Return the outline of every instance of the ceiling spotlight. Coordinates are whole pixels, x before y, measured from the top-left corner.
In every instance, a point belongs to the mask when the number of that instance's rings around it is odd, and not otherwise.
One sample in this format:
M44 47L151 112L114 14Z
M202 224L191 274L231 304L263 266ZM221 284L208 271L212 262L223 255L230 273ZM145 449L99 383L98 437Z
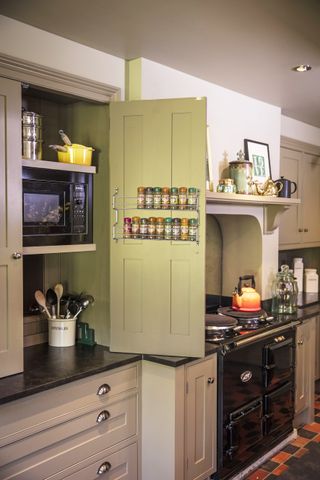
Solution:
M311 65L306 64L303 64L299 65L295 67L294 66L292 70L299 72L304 72L308 71L312 69Z

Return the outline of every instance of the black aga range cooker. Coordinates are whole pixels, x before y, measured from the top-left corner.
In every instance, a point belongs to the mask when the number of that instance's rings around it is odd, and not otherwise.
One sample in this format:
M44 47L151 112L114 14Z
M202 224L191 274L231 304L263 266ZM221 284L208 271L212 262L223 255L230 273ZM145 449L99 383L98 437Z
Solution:
M207 316L206 324L215 323L214 316L219 324L217 330L207 330L206 339L215 343L221 343L221 348L218 357L219 372L218 397L218 472L211 477L215 479L228 479L251 464L277 445L293 431L294 401L294 361L295 329L289 325L272 325L273 319L262 312L263 320L259 321L241 323L233 317L227 317L225 327L217 315Z

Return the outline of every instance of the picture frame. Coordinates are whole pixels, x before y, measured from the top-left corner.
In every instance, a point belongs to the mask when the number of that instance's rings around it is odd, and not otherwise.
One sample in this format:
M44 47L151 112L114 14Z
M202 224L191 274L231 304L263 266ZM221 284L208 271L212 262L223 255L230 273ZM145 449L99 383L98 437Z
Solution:
M253 166L252 169L252 180L260 183L264 183L268 178L272 178L271 175L271 170L269 148L268 144L248 139L244 139L244 144L245 158L251 162Z

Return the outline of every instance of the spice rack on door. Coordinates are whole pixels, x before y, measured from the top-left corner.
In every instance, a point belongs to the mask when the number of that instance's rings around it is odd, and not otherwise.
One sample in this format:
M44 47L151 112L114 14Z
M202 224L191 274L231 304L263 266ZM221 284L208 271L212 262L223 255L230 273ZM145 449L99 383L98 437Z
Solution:
M114 222L112 228L112 237L114 241L123 240L131 240L166 241L177 242L181 244L192 243L199 245L200 211L199 206L200 190L196 189L195 203L191 205L186 203L184 204L178 204L173 207L168 206L168 208L146 207L142 208L137 206L137 196L127 196L119 194L120 189L116 186L112 199L112 207L115 214ZM126 211L133 211L132 218L140 217L143 212L147 219L147 213L153 212L153 218L160 217L161 213L165 214L167 211L167 218L186 218L194 224L190 234L190 225L188 228L188 236L181 239L181 233L179 236L171 234L171 236L165 235L165 231L162 236L155 231L152 235L148 231L145 233L138 232L124 233L124 228L123 221L126 216ZM121 224L119 212L123 212Z

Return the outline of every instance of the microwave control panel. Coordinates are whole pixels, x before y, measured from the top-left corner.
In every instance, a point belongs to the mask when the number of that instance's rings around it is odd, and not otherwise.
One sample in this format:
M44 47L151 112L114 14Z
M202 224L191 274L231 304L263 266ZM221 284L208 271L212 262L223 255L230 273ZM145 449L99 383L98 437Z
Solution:
M73 193L73 233L86 233L86 186L83 184L74 184Z

